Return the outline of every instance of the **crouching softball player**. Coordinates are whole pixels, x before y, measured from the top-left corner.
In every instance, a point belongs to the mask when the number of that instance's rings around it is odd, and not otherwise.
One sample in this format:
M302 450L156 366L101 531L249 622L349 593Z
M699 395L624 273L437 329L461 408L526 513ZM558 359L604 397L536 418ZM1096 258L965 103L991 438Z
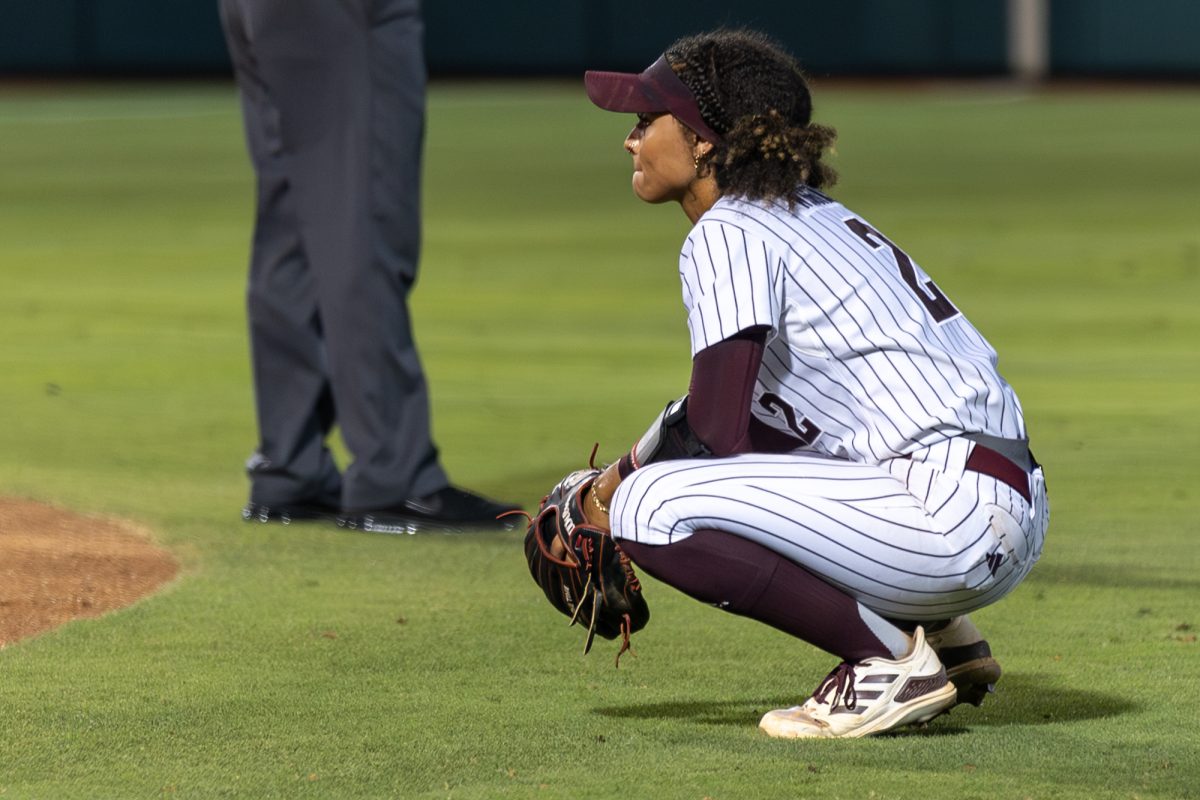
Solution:
M554 605L602 636L624 640L646 623L649 614L632 565L698 600L772 626L836 656L840 662L799 705L766 713L761 729L776 737L859 737L931 719L960 702L980 703L1002 673L987 643L966 614L1000 600L1026 577L1041 552L1049 516L1043 472L1031 454L1019 399L997 371L995 350L897 242L823 192L836 176L822 160L836 133L812 121L811 93L795 60L763 35L745 31L720 31L678 40L642 74L587 72L586 91L597 107L638 116L623 145L632 157L634 194L648 203L677 202L694 225L680 252L679 267L693 358L689 392L667 407L628 454L606 469L574 472L554 488L531 523L525 546L532 573Z

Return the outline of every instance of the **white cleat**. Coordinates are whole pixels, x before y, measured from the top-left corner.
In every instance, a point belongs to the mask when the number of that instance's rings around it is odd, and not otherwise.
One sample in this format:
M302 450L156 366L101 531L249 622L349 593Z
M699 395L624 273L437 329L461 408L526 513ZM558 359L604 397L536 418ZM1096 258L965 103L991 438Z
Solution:
M843 662L824 679L812 696L803 705L767 712L758 726L770 736L785 738L855 738L883 732L903 725L927 722L952 707L956 701L956 688L947 678L945 669L932 649L926 642L923 629L917 627L910 654L899 660L872 658L854 663Z

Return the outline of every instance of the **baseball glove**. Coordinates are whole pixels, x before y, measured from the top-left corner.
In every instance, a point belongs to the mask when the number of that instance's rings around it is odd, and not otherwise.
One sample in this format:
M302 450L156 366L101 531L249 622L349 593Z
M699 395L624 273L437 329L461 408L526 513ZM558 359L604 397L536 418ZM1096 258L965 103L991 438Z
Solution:
M628 557L619 547L608 531L588 523L580 502L601 471L594 469L572 472L558 483L542 501L537 515L530 520L524 544L526 558L534 581L541 587L551 604L570 619L571 626L581 621L589 625L583 652L589 652L596 634L611 640L621 636L621 644L616 657L618 667L621 654L630 649L630 635L644 627L650 616L638 578Z

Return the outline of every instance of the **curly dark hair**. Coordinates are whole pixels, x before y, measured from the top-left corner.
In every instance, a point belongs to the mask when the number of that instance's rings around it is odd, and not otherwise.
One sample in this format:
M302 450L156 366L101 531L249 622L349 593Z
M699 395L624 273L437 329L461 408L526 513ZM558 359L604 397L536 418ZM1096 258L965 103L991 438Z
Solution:
M695 96L704 122L723 138L700 163L712 169L721 194L754 199L789 198L801 184L819 189L833 185L837 172L821 159L836 137L834 128L812 123L812 102L807 79L796 60L771 38L756 31L723 29L679 39L664 52L669 65Z

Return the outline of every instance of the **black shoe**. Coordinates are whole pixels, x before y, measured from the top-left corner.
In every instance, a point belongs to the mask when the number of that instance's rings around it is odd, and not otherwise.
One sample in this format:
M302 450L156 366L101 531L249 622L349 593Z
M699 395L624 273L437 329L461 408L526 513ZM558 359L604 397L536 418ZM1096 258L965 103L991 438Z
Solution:
M948 677L957 689L957 702L981 706L987 695L994 692L996 683L1002 675L1001 667L993 656L987 641L967 615L951 618L943 624L931 626L934 632L929 633L927 639L945 668Z
M287 525L293 522L308 521L334 521L338 520L339 508L335 505L330 505L318 502L304 502L275 506L250 501L242 510L243 521L263 523L277 522Z
M938 654L947 672L947 676L954 684L958 692L957 702L981 706L988 694L994 693L996 683L1002 675L1001 667L992 656L990 648L986 640L982 640L973 644L963 646L943 648Z
M338 518L338 525L345 528L370 532L398 534L412 534L420 531L461 532L469 529L502 531L513 529L522 518L520 506L498 502L459 488L449 486L424 497L407 500L402 506L362 511L344 511Z

